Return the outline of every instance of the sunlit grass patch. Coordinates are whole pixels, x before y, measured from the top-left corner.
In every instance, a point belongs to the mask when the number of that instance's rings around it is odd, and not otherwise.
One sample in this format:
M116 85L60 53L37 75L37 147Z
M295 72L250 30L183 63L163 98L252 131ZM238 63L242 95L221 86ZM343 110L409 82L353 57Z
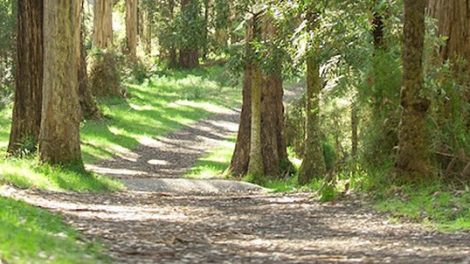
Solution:
M116 154L125 154L139 145L143 138L164 136L170 132L191 124L207 117L212 114L224 111L229 107L239 106L241 102L241 95L240 88L221 83L218 79L224 73L224 69L220 67L205 69L199 69L191 71L170 71L161 73L139 85L128 84L130 98L126 99L118 98L108 98L99 101L107 120L97 122L91 121L84 124L81 131L83 145L82 149L85 162L92 163L98 160L111 157Z
M0 168L2 169L0 173L0 183L8 183L20 188L35 188L59 191L74 191L81 192L90 191L94 192L105 191L115 191L123 189L123 185L119 182L106 177L86 172L81 169L70 167L53 166L42 164L31 158L13 159L0 160Z
M107 263L111 261L103 254L103 249L97 244L84 241L77 232L65 225L61 217L53 215L45 211L15 200L0 197L0 263Z
M379 199L376 206L378 210L390 213L394 218L405 218L409 220L425 224L442 231L447 231L470 230L470 190L457 191L447 190L437 183L431 186L407 187L403 187L393 190L390 194Z
M194 166L186 173L185 177L195 179L225 178L227 177L223 172L228 168L235 145L236 136L233 136L228 138L218 147L211 149L208 153L198 160Z

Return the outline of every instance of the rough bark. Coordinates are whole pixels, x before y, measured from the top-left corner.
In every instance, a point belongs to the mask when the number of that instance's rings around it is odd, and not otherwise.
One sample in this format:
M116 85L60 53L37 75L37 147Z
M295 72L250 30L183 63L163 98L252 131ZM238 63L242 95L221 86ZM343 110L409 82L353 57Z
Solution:
M470 42L470 0L455 0L451 1L445 0L429 0L428 5L428 13L437 20L437 34L442 37L446 37L445 44L440 47L439 54L443 62L450 60L453 64L453 69L456 80L467 88L462 94L467 102L470 102L470 72L470 45L467 44Z
M469 61L470 59L470 47L468 44L470 41L470 0L455 0L451 1L447 0L428 0L428 12L430 16L435 17L437 21L438 35L446 37L446 43L441 47L440 54L443 60L452 59L459 57Z
M248 25L246 40L246 53L247 61L245 67L243 91L243 103L240 123L235 150L232 159L229 170L233 175L240 176L247 174L253 174L257 176L265 176L278 177L290 169L287 153L284 132L284 108L282 100L283 96L282 76L280 69L274 70L272 74L265 75L252 59L251 43L253 39L253 33L257 20L252 20ZM252 103L254 85L261 86L261 96L259 106L254 106ZM249 172L249 165L252 161L251 156L255 157L252 168L256 168L257 173ZM259 109L258 117L253 118L252 114L254 109ZM259 150L253 150L254 145L256 148L261 147L261 164L260 166ZM259 117L261 121L260 128L253 129L254 124L258 125ZM252 139L255 134L257 138L259 132L262 138L258 140ZM259 95L257 90L255 96Z
M43 70L43 31L42 27L43 19L43 0L24 0L18 1L17 20L17 49L16 86L10 140L8 150L9 154L16 154L26 144L30 144L33 152L39 137L41 117L42 90Z
M126 48L126 52L128 56L129 56L131 60L136 60L137 56L136 52L137 44L138 19L137 12L138 8L137 1L139 0L126 0L126 44L127 44Z
M430 102L422 96L423 82L423 56L425 29L425 12L426 0L405 0L404 46L403 47L403 86L401 92L401 102L402 110L399 131L399 141L396 165L396 169L397 175L401 180L410 182L421 181L430 176L431 166L429 156L429 140L426 124Z
M248 168L247 174L255 176L264 176L264 167L263 160L262 145L261 141L262 135L261 120L262 114L261 104L262 90L262 75L260 67L255 62L252 69L251 94L251 120L250 143L250 148Z
M265 76L262 92L262 137L263 161L266 175L273 177L280 177L285 171L290 169L284 132L284 116L283 93L283 85L282 74L280 71L276 71L276 73Z
M94 97L91 92L89 83L88 78L86 56L87 58L86 50L84 46L84 41L85 35L83 23L83 15L81 15L79 25L80 23L80 33L78 43L79 41L79 53L77 58L79 67L78 68L79 97L79 99L81 110L81 115L82 119L91 120L97 120L103 118L100 109L99 109ZM80 0L82 8L83 9L84 0Z
M80 36L80 2L75 0L44 0L44 25L47 29L44 33L44 68L43 91L42 118L39 139L39 152L41 161L53 164L74 164L83 166L81 156L79 131L80 119L80 109L78 91L78 69L77 56L80 52L78 40Z
M112 13L113 4L113 0L95 0L94 6L93 35L93 46L100 49L107 49L112 47L113 43Z
M235 148L231 161L230 166L228 169L229 174L239 177L247 174L248 167L250 150L251 134L251 80L252 66L250 62L246 62L244 73L243 92L243 100L239 126L237 138Z
M183 68L194 68L199 66L199 51L197 47L182 47L179 52L179 66ZM197 13L193 12L188 12L187 9L190 5L192 0L181 0L181 13L184 15L194 15ZM186 20L191 21L195 20L195 17L188 17L190 18L185 18Z
M152 34L153 20L151 12L148 10L143 9L142 11L141 9L142 17L142 22L141 26L142 28L141 41L143 45L143 50L146 55L150 55L151 54L152 44Z
M305 146L302 164L300 168L298 180L300 184L308 184L315 178L324 177L326 174L326 167L323 152L320 127L320 101L321 87L320 66L313 54L307 57L307 78L306 101L305 112L306 110L305 139Z

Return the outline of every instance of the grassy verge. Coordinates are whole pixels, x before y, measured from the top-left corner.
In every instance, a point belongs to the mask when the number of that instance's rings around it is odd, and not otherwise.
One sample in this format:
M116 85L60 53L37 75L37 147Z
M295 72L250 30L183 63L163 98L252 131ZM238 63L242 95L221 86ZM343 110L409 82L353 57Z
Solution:
M140 141L157 136L163 136L168 133L202 119L226 107L234 107L239 105L241 96L240 90L235 88L223 81L227 79L221 66L187 72L162 72L156 77L140 85L127 85L131 96L126 100L119 98L108 98L99 102L107 119L101 121L84 123L81 128L81 134L83 158L86 163L92 163L116 155L124 155L139 145ZM60 217L17 201L0 197L0 263L94 263L107 262L98 245L82 241L78 234L63 223ZM34 158L14 159L4 159L0 153L0 185L6 182L21 188L36 188L60 191L94 192L119 190L123 187L119 182L74 168L56 167L40 164ZM11 108L0 111L0 152L5 153L8 141L11 119Z
M197 161L193 167L185 174L185 178L198 179L226 178L224 171L228 168L235 145L236 137L232 136L223 141L220 146L212 149L205 155L199 159Z
M104 255L101 247L95 243L83 242L77 232L65 225L61 218L53 215L43 210L38 209L24 203L0 197L0 263L105 263L109 262L108 258Z
M218 67L188 71L164 72L140 85L127 85L131 96L128 100L113 98L101 101L102 109L108 120L97 122L86 122L81 131L83 146L83 157L88 164L97 160L110 157L115 154L122 155L136 147L144 138L163 136L170 132L181 128L192 123L205 118L214 113L219 112L225 107L238 107L241 99L241 91L224 82L227 78L223 68Z
M85 163L92 163L116 155L125 155L131 151L147 138L163 136L172 131L176 130L205 118L228 107L238 107L241 99L241 90L227 83L228 78L222 66L188 71L175 71L161 72L156 76L140 85L127 85L131 97L126 100L119 98L110 98L99 101L106 118L101 121L89 121L84 123L81 128L82 152ZM32 159L0 159L0 181L6 182L22 188L35 187L56 190L93 191L116 190L121 185L106 178L68 168L60 168L41 165ZM6 109L0 112L0 153L4 153L7 147L11 118L11 109Z
M430 186L391 188L389 193L377 200L376 209L389 213L393 219L399 220L403 219L424 224L429 227L442 231L451 231L470 230L470 189L458 191L449 189L449 188L439 184L435 184Z

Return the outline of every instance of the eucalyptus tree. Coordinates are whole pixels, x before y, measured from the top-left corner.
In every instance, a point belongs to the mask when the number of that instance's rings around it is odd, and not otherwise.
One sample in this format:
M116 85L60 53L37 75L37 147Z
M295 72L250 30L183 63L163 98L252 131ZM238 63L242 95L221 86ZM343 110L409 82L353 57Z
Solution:
M204 44L204 20L201 14L201 5L200 0L181 0L181 11L178 18L178 34L179 62L179 66L183 68L193 68L198 66L201 50Z
M285 60L283 46L288 39L281 35L282 31L275 15L276 6L271 3L256 2L245 6L249 17L246 22L246 33L244 61L244 77L243 102L240 125L235 149L228 172L240 176L248 174L254 176L257 181L267 176L272 177L278 177L285 174L290 168L287 153L284 132L284 109L282 101L283 95L283 67Z
M400 180L411 182L421 181L431 176L432 168L430 161L430 152L429 135L426 124L430 102L423 92L424 81L423 74L423 62L425 31L425 16L426 0L405 0L404 3L403 70L403 84L401 92L401 104L402 110L399 129L399 140L396 164L396 172Z
M138 0L125 0L125 4L126 8L125 12L126 36L126 52L132 61L135 61L137 58L137 42L138 20Z
M12 122L8 152L11 154L18 154L17 152L23 148L30 148L29 151L34 151L37 143L40 129L41 119L42 90L43 76L43 0L25 0L23 1L18 1L17 20L17 47L16 86Z
M79 48L80 26L81 2L74 0L44 0L44 28L48 28L44 33L44 68L43 91L42 114L39 138L39 155L41 161L53 164L66 164L73 163L83 167L81 155L79 130L80 122L80 111L78 91L78 59L80 52Z
M95 0L93 8L94 8L93 21L93 46L100 49L107 49L112 48L113 42L113 0Z

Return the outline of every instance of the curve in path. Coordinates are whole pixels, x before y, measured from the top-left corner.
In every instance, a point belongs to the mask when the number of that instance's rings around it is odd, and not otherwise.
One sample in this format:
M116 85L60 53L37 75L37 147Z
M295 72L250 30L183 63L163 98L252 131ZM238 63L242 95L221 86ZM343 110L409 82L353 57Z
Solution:
M168 186L159 189L151 182L168 181L174 185L179 179L174 179L190 167L197 158L227 135L235 131L236 113L219 115L172 134L165 138L143 144L133 155L100 163L95 169L105 174L120 178L126 182L130 191L109 194L59 193L31 190L18 190L7 187L0 188L0 195L21 199L27 202L62 214L69 223L91 239L101 239L116 263L427 263L470 263L470 233L445 234L424 229L418 225L389 223L386 216L376 213L369 205L354 201L344 201L322 204L310 199L310 194L221 193L217 191L199 192L213 187L197 187L198 192L189 189L183 194L179 192L155 192L155 190L169 190ZM227 186L218 188L226 190Z
M235 133L238 128L239 112L227 109L225 112L214 115L207 119L197 122L178 131L171 133L165 137L144 140L136 150L124 156L118 156L112 159L103 161L95 165L87 165L88 169L99 174L117 178L124 182L129 191L137 191L183 193L192 193L247 192L259 192L265 190L259 186L243 182L215 179L198 180L181 178L205 152L217 146L229 136Z

